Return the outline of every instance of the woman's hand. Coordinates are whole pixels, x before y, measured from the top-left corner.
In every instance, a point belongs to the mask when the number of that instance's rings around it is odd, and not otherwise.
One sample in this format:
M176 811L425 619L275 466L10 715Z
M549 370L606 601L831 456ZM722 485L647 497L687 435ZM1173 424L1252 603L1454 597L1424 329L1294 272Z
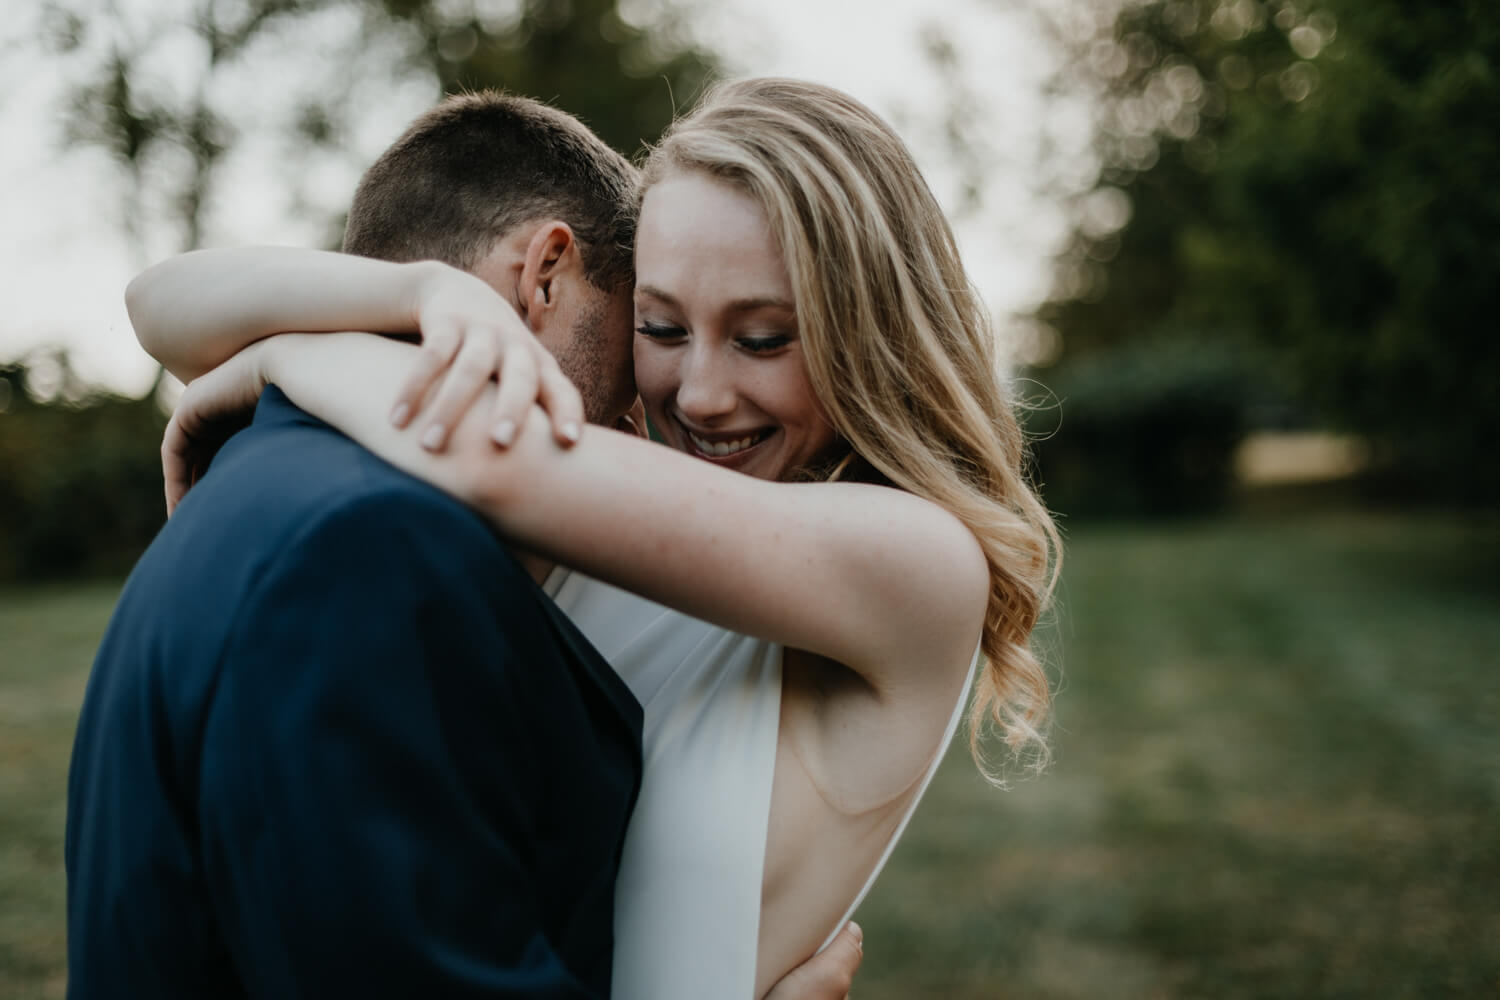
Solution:
M550 353L540 344L511 305L481 279L451 268L432 268L420 285L414 310L422 336L422 351L396 400L390 418L393 425L404 429L419 412L423 414L422 445L432 451L442 451L452 430L477 399L484 385L498 374L499 386L489 424L494 442L508 447L515 439L534 402L549 414L555 439L566 448L578 440L585 415L581 396Z
M170 517L189 489L200 479L217 451L230 436L248 424L267 380L263 360L270 343L263 340L248 347L187 385L165 430L161 451L167 512Z

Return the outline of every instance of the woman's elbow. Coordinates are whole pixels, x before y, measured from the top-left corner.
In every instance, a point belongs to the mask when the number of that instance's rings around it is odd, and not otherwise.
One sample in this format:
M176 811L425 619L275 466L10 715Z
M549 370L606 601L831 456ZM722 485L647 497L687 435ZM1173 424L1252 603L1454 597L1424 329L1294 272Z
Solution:
M137 339L143 349L154 357L158 357L159 346L155 331L148 322L151 312L149 305L155 280L154 269L149 269L135 276L125 287L124 300L128 316Z

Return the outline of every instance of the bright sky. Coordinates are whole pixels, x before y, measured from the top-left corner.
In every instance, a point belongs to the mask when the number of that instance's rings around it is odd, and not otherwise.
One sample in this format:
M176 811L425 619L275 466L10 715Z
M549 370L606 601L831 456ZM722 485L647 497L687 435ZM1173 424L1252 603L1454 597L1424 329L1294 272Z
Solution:
M1049 256L1065 233L1061 213L1041 191L1059 182L1058 163L1064 166L1063 186L1077 188L1091 181L1092 159L1086 154L1087 120L1082 110L1043 105L1043 84L1055 67L1048 47L1024 6L984 0L715 0L699 0L698 32L741 73L793 75L839 86L887 116L911 145L960 234L967 265L1000 321L1034 307L1048 290ZM135 344L120 299L129 276L171 247L140 251L120 233L120 185L100 152L63 146L58 110L64 83L53 60L24 39L37 12L17 11L0 33L0 286L6 311L0 321L0 359L15 357L42 344L65 344L84 378L136 394L148 386L155 367ZM319 214L288 207L272 146L238 162L215 209L207 245L262 243L313 244L322 236L305 221ZM986 181L980 205L961 212L957 166L941 138L947 107L937 73L923 55L923 28L935 24L955 46L975 106L968 133L981 150ZM386 94L343 163L325 164L302 196L330 210L346 203L361 170L428 100L414 91ZM262 79L239 82L248 98L291 68L261 66ZM123 4L168 6L181 0L119 0Z

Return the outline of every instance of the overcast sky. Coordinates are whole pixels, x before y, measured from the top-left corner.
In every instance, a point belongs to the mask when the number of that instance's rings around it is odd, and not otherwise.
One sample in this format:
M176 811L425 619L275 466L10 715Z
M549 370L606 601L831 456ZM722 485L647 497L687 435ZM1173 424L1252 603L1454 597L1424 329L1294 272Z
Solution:
M1023 4L986 0L824 0L718 0L700 3L697 31L741 75L783 74L813 79L843 88L888 117L908 141L955 222L970 270L999 319L1034 307L1048 290L1049 256L1065 233L1061 212L1042 192L1060 169L1076 173L1064 186L1088 183L1087 119L1083 109L1043 103L1043 84L1056 68L1052 53ZM22 39L35 18L34 0L23 0L0 33L0 246L0 360L47 343L67 344L83 377L134 393L147 387L155 368L134 343L121 302L122 288L153 252L134 249L119 231L120 186L100 153L89 149L62 149L57 111L64 83L54 62ZM211 246L256 243L314 244L322 235L284 203L268 146L259 162L252 157L238 165L207 241ZM957 45L965 85L976 98L968 132L982 153L985 179L982 201L964 208L954 159L941 138L945 92L920 43L924 28L934 24ZM346 163L327 166L310 190L330 208L346 203L362 165L369 162L426 102L425 94L389 94L354 142ZM117 0L123 4L170 5L181 0ZM1044 139L1063 152L1043 158ZM263 67L263 75L278 80L282 67Z

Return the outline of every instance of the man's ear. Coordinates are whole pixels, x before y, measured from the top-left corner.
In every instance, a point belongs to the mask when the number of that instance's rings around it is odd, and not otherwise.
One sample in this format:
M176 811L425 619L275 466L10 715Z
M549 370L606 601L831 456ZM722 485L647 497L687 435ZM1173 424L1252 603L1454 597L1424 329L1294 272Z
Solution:
M518 288L518 295L527 323L535 333L542 330L556 310L560 296L564 294L568 283L576 277L581 269L581 259L577 241L570 227L560 220L548 220L537 227L526 247Z

